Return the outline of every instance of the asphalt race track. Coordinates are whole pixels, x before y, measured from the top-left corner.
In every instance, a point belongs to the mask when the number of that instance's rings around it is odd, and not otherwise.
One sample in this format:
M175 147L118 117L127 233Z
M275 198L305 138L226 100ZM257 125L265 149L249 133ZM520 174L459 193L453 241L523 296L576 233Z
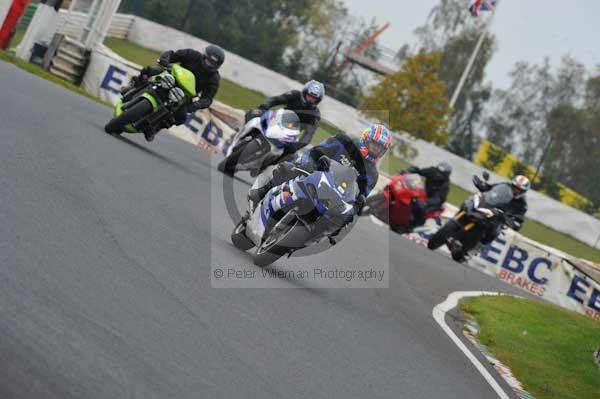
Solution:
M235 249L228 241L233 225L222 200L223 177L213 168L219 158L163 133L149 144L141 136L111 137L102 130L112 110L0 61L0 372L0 398L259 398L471 398L478 399L498 396L434 321L431 309L455 290L511 291L510 287L401 238L364 219L335 247L314 257L290 258L276 263L282 271L300 262L369 264L390 257L389 289L322 289L315 283L282 282L297 289L211 289L211 264L252 265L249 255ZM244 199L248 186L236 180L234 188L237 200ZM461 330L451 314L446 319L457 332Z

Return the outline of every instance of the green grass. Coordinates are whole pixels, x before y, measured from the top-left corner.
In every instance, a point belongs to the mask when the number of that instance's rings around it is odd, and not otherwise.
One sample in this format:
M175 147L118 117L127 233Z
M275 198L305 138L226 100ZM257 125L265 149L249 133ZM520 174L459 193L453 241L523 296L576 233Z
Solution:
M52 74L43 70L42 68L38 66L17 58L13 55L5 51L0 51L0 60L9 62L22 69L30 73L38 76L49 81L100 103L110 106L110 105L95 97L89 94L79 87Z
M560 308L552 304L511 297L478 297L461 302L461 310L474 317L480 326L478 338L497 358L510 368L515 376L536 399L567 399L600 398L600 368L593 362L593 352L600 347L600 323L578 314Z
M121 56L141 66L155 65L160 55L159 52L142 47L123 39L120 39L111 37L107 37L104 42L105 45Z
M9 45L9 48L16 48L16 47L22 40L25 34L26 30L25 28L18 28Z

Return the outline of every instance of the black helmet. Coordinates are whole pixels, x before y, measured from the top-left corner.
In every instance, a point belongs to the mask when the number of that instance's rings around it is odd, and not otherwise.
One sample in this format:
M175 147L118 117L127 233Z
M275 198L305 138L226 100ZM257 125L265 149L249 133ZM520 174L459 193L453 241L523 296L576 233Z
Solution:
M301 99L303 104L310 104L314 106L320 103L325 95L325 88L322 83L315 80L311 80L305 84L302 90L302 94ZM307 101L308 96L313 98Z
M452 167L449 163L445 162L441 162L436 166L437 170L445 175L449 176L452 172Z
M214 72L220 68L223 63L225 59L225 54L222 48L218 46L214 45L210 45L206 47L202 63L204 68L209 71Z

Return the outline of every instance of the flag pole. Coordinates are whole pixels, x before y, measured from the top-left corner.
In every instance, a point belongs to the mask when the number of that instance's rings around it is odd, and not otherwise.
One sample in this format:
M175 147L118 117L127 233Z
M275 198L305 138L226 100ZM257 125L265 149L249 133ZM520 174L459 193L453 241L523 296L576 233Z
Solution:
M500 0L498 0L494 9L491 16L483 29L481 34L468 62L466 67L453 94L449 103L450 108L454 108L459 95L473 66L485 38L491 25L497 9L500 3Z

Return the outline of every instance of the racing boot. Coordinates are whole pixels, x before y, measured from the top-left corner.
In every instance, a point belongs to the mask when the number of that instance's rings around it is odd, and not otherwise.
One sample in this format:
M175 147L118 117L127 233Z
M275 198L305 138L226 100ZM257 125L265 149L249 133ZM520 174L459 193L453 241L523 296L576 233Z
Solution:
M255 211L254 210L258 204L272 187L272 184L267 184L263 186L258 188L251 188L249 191L248 195L248 199L250 206L251 211Z
M149 131L144 131L143 133L145 138L147 142L149 142L153 141L155 137L158 133L158 131L151 130Z

